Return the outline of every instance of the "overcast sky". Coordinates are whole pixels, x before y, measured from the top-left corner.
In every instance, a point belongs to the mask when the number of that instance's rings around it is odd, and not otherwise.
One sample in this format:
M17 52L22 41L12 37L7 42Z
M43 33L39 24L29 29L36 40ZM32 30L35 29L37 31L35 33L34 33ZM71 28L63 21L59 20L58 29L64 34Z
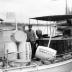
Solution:
M16 17L16 19L20 21L24 21L24 19L33 17L37 16L35 17L40 16L44 16L48 15L46 16L51 15L64 14L65 14L66 0L0 0L0 17L4 18L5 20L6 18L6 14L7 12L11 12L15 13Z

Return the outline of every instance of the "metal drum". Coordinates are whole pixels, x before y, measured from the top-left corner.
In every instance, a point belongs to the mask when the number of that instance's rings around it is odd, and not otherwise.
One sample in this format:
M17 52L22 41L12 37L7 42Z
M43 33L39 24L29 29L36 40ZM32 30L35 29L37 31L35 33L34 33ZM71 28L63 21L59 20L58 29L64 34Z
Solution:
M30 62L31 60L31 54L32 54L30 42L21 42L19 46L19 50L20 54L18 55L20 55L20 59L24 62Z
M5 56L9 61L13 61L17 59L17 47L15 43L13 42L8 42L6 43L5 44Z
M15 32L14 36L15 40L19 42L26 41L27 39L27 34L24 32L20 30L19 30Z

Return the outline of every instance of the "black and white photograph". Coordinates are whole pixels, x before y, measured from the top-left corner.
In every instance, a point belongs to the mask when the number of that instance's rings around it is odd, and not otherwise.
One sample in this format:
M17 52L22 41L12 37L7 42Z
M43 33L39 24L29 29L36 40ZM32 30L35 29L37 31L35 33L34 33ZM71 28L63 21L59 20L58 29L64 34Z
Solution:
M72 72L72 0L0 0L0 72Z

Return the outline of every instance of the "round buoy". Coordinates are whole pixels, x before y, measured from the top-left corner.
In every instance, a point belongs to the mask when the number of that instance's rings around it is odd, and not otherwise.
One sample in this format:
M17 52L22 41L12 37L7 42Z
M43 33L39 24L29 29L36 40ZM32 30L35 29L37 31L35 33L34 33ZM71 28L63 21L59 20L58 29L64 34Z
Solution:
M32 54L30 42L21 42L19 46L19 50L20 54L18 55L20 55L20 59L22 59L22 61L26 62L30 62L31 60L31 54Z
M15 32L14 36L15 40L19 42L26 41L27 40L27 36L26 33L25 33L22 31L19 30Z
M17 47L15 43L13 42L8 42L6 43L5 44L5 57L10 61L16 60L17 58Z

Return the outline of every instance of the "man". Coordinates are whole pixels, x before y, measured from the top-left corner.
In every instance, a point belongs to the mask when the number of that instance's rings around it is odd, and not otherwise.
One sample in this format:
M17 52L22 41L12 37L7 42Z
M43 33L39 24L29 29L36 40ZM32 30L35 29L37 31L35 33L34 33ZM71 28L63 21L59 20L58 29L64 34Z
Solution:
M27 42L30 42L31 43L32 53L32 60L34 58L35 54L36 48L35 44L36 38L34 31L32 29L32 25L28 25L28 29L29 30L23 31L27 33Z

